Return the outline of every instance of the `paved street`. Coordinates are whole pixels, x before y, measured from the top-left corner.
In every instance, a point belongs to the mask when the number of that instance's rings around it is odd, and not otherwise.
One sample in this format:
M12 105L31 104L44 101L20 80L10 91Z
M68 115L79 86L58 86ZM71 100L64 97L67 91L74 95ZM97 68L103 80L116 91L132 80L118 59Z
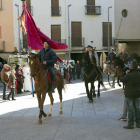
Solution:
M72 82L72 84L66 85L66 92L63 92L63 114L59 116L59 97L57 92L53 94L55 102L53 108L52 113L52 117L48 118L43 118L43 124L38 126L38 118L39 112L36 95L34 97L29 93L25 93L21 95L16 95L16 101L4 101L0 100L0 140L94 140L120 140L124 139L131 140L140 140L140 129L136 128L133 130L127 130L123 129L123 125L128 124L122 121L118 121L118 119L121 115L123 110L123 103L124 97L122 89L117 86L117 83L115 89L111 89L108 85L106 79L104 83L107 88L107 91L101 89L101 97L94 99L93 104L89 103L85 93L84 81L83 83L80 79ZM48 113L50 102L47 94L44 108L44 112ZM0 87L0 97L2 97L2 87ZM95 83L96 87L97 90L97 83Z

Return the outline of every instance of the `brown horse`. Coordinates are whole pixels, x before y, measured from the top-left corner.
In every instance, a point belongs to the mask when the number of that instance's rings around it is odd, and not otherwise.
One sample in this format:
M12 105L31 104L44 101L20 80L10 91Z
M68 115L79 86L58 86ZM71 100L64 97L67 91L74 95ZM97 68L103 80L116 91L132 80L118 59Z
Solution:
M48 116L49 117L51 116L52 108L54 100L53 97L52 93L49 93L48 91L50 86L49 84L49 80L47 75L47 71L49 70L45 70L42 66L38 58L37 59L37 55L33 55L27 58L29 58L29 64L31 71L31 76L34 77L35 83L35 89L37 94L38 104L40 110L38 124L41 124L42 122L42 114L45 117L47 117L47 115L43 110L43 105L45 100L46 94L47 92L50 98L50 102L51 102L49 111ZM62 89L64 89L64 81L62 76L60 72L58 71L56 71L56 76L55 74L56 79L55 88L57 88L59 94L60 102L60 109L59 114L62 114L63 113L62 108Z

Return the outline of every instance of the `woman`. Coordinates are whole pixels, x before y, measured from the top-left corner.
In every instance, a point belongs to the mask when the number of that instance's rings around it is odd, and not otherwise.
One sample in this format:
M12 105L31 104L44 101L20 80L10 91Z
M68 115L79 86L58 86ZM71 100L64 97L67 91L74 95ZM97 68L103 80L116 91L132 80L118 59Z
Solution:
M72 79L71 69L71 65L69 61L68 62L68 66L69 78L69 82L70 84L70 80Z
M16 80L15 74L15 70L11 70L11 72L9 78L9 87L11 90L11 91L8 96L7 99L8 100L10 100L11 93L12 95L12 100L17 100L15 99L14 98L15 85L15 78Z
M31 85L31 81L30 72L30 68L29 68L27 63L25 63L23 69L24 82L23 86L23 90L26 92L28 92L32 90Z
M64 70L65 74L66 84L69 84L69 75L68 68L67 61L65 61L64 66Z
M23 86L22 84L23 76L21 69L21 65L19 65L21 64L17 65L15 69L16 73L15 76L16 74L17 81L18 83L17 94L21 94L23 92L21 90Z

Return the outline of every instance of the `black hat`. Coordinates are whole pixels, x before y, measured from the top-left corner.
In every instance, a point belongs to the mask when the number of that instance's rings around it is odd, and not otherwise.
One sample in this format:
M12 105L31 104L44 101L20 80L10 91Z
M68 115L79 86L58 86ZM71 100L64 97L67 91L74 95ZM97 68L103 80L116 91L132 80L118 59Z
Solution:
M89 47L94 48L90 45L88 45L87 48Z
M46 41L49 46L50 46L50 42L47 40L44 41L45 43Z

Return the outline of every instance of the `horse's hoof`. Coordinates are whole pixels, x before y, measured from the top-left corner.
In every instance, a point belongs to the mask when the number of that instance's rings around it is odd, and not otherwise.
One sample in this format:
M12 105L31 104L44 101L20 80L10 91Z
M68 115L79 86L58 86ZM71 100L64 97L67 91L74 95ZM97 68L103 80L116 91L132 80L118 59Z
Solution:
M89 100L89 103L93 103L93 100Z
M51 117L51 114L48 114L48 117Z
M47 114L45 113L41 114L45 117L47 117Z
M96 98L96 94L95 96L92 97L95 98Z
M41 125L42 124L42 120L39 120L38 123L38 125Z
M63 112L64 111L59 111L59 114L62 114Z

